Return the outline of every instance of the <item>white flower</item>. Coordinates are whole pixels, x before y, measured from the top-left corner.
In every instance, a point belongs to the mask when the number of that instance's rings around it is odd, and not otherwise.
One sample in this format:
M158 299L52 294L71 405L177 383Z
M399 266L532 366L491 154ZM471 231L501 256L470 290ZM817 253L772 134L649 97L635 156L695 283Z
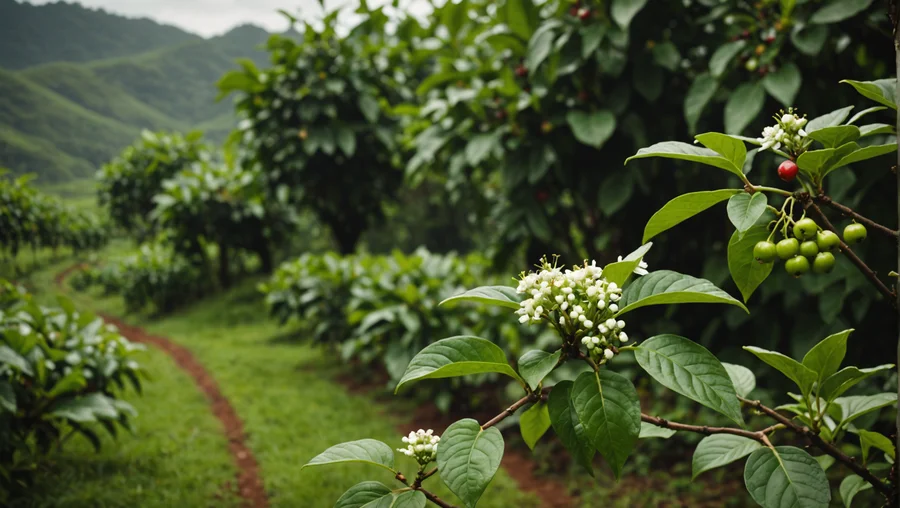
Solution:
M606 349L603 354L606 360L609 360L613 358L614 354L612 350L610 349Z
M434 435L432 428L425 431L426 430L420 429L402 438L403 442L409 445L405 448L398 448L397 450L407 456L415 458L418 463L423 466L435 460L438 444L441 437Z

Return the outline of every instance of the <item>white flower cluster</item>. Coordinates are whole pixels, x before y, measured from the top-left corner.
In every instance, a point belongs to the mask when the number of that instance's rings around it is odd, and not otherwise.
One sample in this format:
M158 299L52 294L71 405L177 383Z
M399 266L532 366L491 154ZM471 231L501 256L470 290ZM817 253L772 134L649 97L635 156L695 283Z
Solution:
M777 150L783 146L788 153L795 153L804 148L807 134L803 129L807 122L807 119L796 114L792 108L789 108L788 112L776 118L776 125L765 127L762 133L762 137L756 140L762 144L760 150L765 150L770 149Z
M441 437L434 434L432 429L425 430L419 429L418 431L409 433L409 435L402 438L403 442L409 445L405 448L400 448L398 451L410 457L415 458L420 465L424 466L436 459L437 448Z
M622 290L616 283L607 282L602 276L602 269L596 266L596 261L566 271L543 258L540 272L523 273L517 289L518 293L531 295L521 303L517 312L521 323L539 322L545 319L558 325L565 334L579 339L597 361L604 363L614 355L613 347L627 342L628 338L623 330L626 323L613 317L619 308ZM634 270L645 272L646 264Z

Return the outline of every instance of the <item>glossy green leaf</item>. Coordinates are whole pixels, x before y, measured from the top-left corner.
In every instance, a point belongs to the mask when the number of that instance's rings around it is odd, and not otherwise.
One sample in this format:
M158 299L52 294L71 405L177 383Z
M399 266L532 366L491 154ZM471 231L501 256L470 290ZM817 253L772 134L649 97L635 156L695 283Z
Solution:
M11 348L5 345L0 345L0 364L6 364L29 376L33 376L34 373L28 361Z
M451 424L442 435L437 454L437 464L441 474L441 481L469 508L474 508L477 502L499 468L504 451L504 440L499 430L494 427L483 430L476 420L464 419Z
M807 55L814 56L818 55L821 51L828 37L829 30L826 26L820 25L807 25L803 27L796 26L791 33L791 41L798 51Z
M354 155L356 148L356 138L353 130L347 127L343 127L336 130L335 135L335 141L337 145L346 156L351 157Z
M722 362L722 365L727 372L735 388L737 395L741 397L746 397L756 388L756 378L754 374L749 368L739 365Z
M668 428L661 427L642 421L640 430L639 439L658 438L667 439L676 433L676 431Z
M758 449L751 454L746 463L744 474L745 484L752 498L764 508L827 508L831 498L829 485L825 473L816 460L803 450L788 446L779 446L772 449L766 447Z
M839 367L845 356L847 348L847 340L854 329L848 329L827 337L813 347L803 358L802 364L808 368L816 372L818 376L817 380L820 384L827 378L838 371Z
M692 477L694 478L707 471L732 463L745 457L763 446L755 440L740 436L729 434L713 434L702 439L695 450L692 461Z
M753 346L744 346L743 349L755 355L761 360L776 369L794 382L801 390L805 394L809 393L813 384L817 378L817 373L793 359L780 353L763 349Z
M832 403L840 409L841 419L839 425L844 427L855 419L888 406L892 405L896 406L898 401L897 394L888 392L872 395L849 396L836 398Z
M531 0L508 0L505 4L505 20L507 25L513 33L520 37L524 40L528 40L537 27L538 19L537 11ZM469 9L466 5L464 9Z
M873 145L860 148L845 155L830 166L824 174L827 174L834 170L850 164L877 157L892 154L897 151L897 142L880 145Z
M549 394L547 405L552 426L560 440L578 464L583 467L593 476L592 460L595 452L575 409L571 396L571 391L574 383L570 381L563 381L555 385Z
M466 161L473 166L477 166L488 157L491 152L499 143L499 131L486 133L475 135L467 144L465 150Z
M576 139L582 143L592 146L598 149L606 142L615 130L616 126L616 120L614 115L608 110L601 110L590 113L571 109L565 117Z
M695 77L686 95L684 105L684 114L688 127L689 132L694 133L697 128L697 124L704 110L718 89L718 80L709 73L703 73Z
M887 134L895 134L894 127L893 125L881 123L876 123L872 124L863 125L859 127L861 133L860 137L865 137L874 135Z
M720 45L716 51L711 56L709 64L709 71L712 76L717 78L722 76L728 65L746 45L746 41L739 40Z
M10 412L15 412L17 408L17 403L15 393L11 384L6 381L0 381L0 410L4 410Z
M527 352L519 359L517 364L520 376L530 386L532 390L536 390L543 380L556 366L561 355L561 350L551 353L539 350L532 350Z
M603 267L603 276L608 282L613 283L620 287L623 287L628 279L633 273L635 269L640 265L641 258L621 261L611 263Z
M507 286L483 286L469 290L462 294L445 299L439 305L462 302L473 302L515 309L519 308L522 299L516 292L515 288Z
M366 481L357 484L346 491L337 501L334 508L361 508L370 503L376 502L381 499L387 496L392 496L392 490L378 481Z
M854 87L863 96L878 103L895 110L897 109L896 98L896 81L894 78L865 82L850 80L842 80L841 83L847 83Z
M627 29L635 15L647 4L648 0L613 0L611 6L611 17L622 29Z
M626 159L626 165L630 160L652 157L659 157L684 160L701 163L723 169L737 175L742 175L742 166L735 166L733 162L712 150L681 142L668 141L654 144L648 147L639 149L636 154Z
M865 379L880 372L891 370L895 366L892 364L886 364L875 367L860 369L854 366L847 367L837 372L825 380L819 392L820 397L829 402L840 396L853 386Z
M819 464L823 471L827 471L835 462L835 458L829 455L822 455L814 457L814 458Z
M827 24L836 23L852 17L866 10L872 4L874 0L855 0L851 1L841 0L828 0L825 4L811 15L808 22L812 24Z
M736 229L738 233L742 234L748 230L758 222L761 216L765 213L768 202L765 193L761 192L757 192L751 195L745 192L737 194L730 198L727 207L727 214L729 219Z
M524 383L508 362L504 351L497 345L485 339L472 336L456 336L443 339L428 345L417 354L411 361L395 390L396 394L405 384L420 380L453 377L491 372L504 374Z
M532 36L529 42L525 59L525 64L530 74L533 74L547 58L551 52L555 34L551 28L545 29L538 29Z
M876 112L882 111L888 109L883 106L874 106L869 108L862 110L854 114L846 123L849 124L855 124L858 120L867 115ZM861 125L860 127L861 131L863 128Z
M765 100L765 92L762 86L757 82L745 82L737 87L730 95L725 107L724 115L725 131L729 134L741 134L754 119L758 117L763 107Z
M767 74L762 81L763 86L768 93L785 107L789 107L794 105L794 101L800 89L802 78L799 68L792 62L787 62L775 71Z
M675 335L665 334L655 336L642 342L634 350L635 357L639 365L659 383L672 390L724 415L742 426L743 420L734 385L726 370L715 356L702 346L688 339Z
M843 479L839 488L839 492L844 505L847 508L851 508L853 499L859 492L872 488L872 485L858 475L852 474Z
M49 414L53 416L70 420L81 423L95 422L102 419L111 420L119 417L119 413L112 399L100 393L94 393L76 398L58 400L52 404L49 410Z
M858 433L860 440L862 450L863 462L866 462L871 448L874 447L885 452L886 455L892 459L896 459L896 450L893 441L887 437L877 432L860 429Z
M836 126L842 124L847 118L854 106L846 106L810 120L805 127L806 132L812 132L827 127Z
M710 132L701 134L695 136L695 139L709 149L714 151L729 161L735 169L742 173L743 166L746 159L747 151L744 142L731 136L716 132Z
M655 236L696 215L723 201L744 191L737 189L720 189L722 190L692 192L676 197L667 203L650 218L645 227L642 241L646 242Z
M572 389L571 396L579 420L584 426L585 434L598 452L605 458L617 478L620 476L623 465L632 451L639 436L641 419L638 395L632 383L626 378L607 369L603 369L598 373L591 371L580 374L576 380Z
M396 473L394 469L394 454L392 448L383 442L372 439L361 439L332 446L320 454L314 457L307 463L300 468L340 463L365 463L375 465Z
M582 58L586 59L593 55L606 35L609 28L604 24L595 23L584 26L581 30L582 42Z
M760 264L753 258L753 247L757 242L768 239L769 231L765 225L755 225L745 231L742 236L737 230L732 235L728 245L727 254L727 259L729 271L745 302L749 299L758 287L769 276L775 264L771 263Z
M545 433L550 428L551 424L547 403L539 402L534 404L527 410L523 412L519 420L520 431L523 439L528 447L532 450L538 441Z
M621 315L641 307L652 305L694 303L716 303L733 305L747 311L746 307L727 293L713 285L710 281L666 270L652 272L635 280L624 289L619 305L620 309L616 315Z
M672 72L676 71L682 60L682 57L677 47L672 42L666 41L655 44L652 50L653 57L656 64Z
M862 135L859 127L852 125L839 125L837 126L827 127L814 131L808 133L808 137L821 143L826 148L835 148L850 142L856 141Z

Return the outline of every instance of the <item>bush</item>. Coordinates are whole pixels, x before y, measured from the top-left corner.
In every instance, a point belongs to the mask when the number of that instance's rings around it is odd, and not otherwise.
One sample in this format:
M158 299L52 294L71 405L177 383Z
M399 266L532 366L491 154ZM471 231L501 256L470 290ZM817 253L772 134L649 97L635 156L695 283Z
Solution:
M43 455L60 446L73 434L84 435L97 449L101 446L94 423L98 423L115 437L119 427L129 428L129 418L136 415L129 403L116 398L129 384L140 393L143 372L133 356L144 347L130 342L101 320L90 314L77 312L68 300L60 299L60 307L42 307L33 302L27 293L0 279L0 501L6 501L12 492L28 485L29 475Z

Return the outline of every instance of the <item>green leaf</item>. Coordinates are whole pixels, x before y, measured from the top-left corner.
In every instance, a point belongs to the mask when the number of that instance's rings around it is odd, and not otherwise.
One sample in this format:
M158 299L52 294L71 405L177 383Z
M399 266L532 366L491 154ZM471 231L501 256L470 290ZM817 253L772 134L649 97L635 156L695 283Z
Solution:
M390 504L382 504L372 508L425 508L427 501L426 496L420 491L416 490L414 491L405 491L394 494L394 498Z
M765 92L762 86L757 82L745 82L736 88L731 94L725 106L724 119L726 133L731 134L741 134L752 121L758 116L762 109L765 101Z
M335 140L338 146L348 157L352 157L354 155L356 147L356 138L353 130L348 127L339 127L335 133Z
M530 38L525 59L525 65L529 73L533 75L546 58L550 55L555 34L551 27L545 29L542 25Z
M728 245L727 258L729 271L745 302L747 302L756 289L769 276L775 264L771 263L760 264L753 258L753 247L760 241L765 240L770 236L766 225L755 225L742 234L737 231L733 233Z
M636 159L652 157L659 157L692 161L720 168L739 176L743 175L741 166L736 167L732 161L707 148L702 148L686 143L680 142L668 141L654 144L648 147L639 149L636 154L626 159L625 164L632 160Z
M550 427L551 423L547 403L539 402L534 404L526 411L521 416L519 421L521 436L531 451L538 441Z
M652 272L635 280L624 289L619 310L616 315L619 316L638 308L650 305L691 303L718 303L734 305L746 311L746 307L727 293L713 285L710 281L666 270Z
M82 423L96 422L100 419L115 419L119 417L119 412L113 404L110 398L100 393L93 393L77 398L65 399L55 402L50 408L49 413L50 415Z
M561 355L561 349L551 354L540 350L532 350L525 353L518 361L518 367L520 375L531 388L535 391L542 381L556 366Z
M838 109L809 121L805 127L806 132L812 132L827 127L837 126L843 123L847 118L854 106L849 106L847 107Z
M702 73L695 78L688 90L684 104L684 115L688 126L689 132L694 133L703 111L718 89L718 81L710 73Z
M441 441L437 454L437 463L443 483L469 508L474 508L476 504L498 469L504 452L504 440L499 430L495 426L484 430L474 419L464 419L451 424L441 437Z
M763 86L770 95L786 107L792 106L802 83L802 78L799 68L792 62L788 62L777 70L766 75L762 81Z
M494 131L488 133L478 134L471 139L466 146L465 151L466 161L473 166L478 166L491 153L492 149L498 145L500 131Z
M821 384L828 377L837 372L846 353L846 344L849 336L853 329L850 329L828 336L809 350L802 360L802 364L818 374L817 382Z
M877 157L894 153L897 151L897 143L893 142L882 145L874 145L863 147L849 153L841 158L835 163L831 165L823 174L827 174L834 170L847 165Z
M686 338L669 334L664 334L651 337L635 348L634 353L638 364L659 383L672 390L724 415L739 424L744 424L734 385L726 370L715 356L702 346Z
M16 351L5 345L0 345L0 364L6 364L13 367L28 376L32 376L35 374L27 360L16 352Z
M635 388L628 379L607 369L603 369L598 373L591 371L580 374L576 380L572 389L571 396L578 418L582 423L587 437L597 450L607 461L617 478L620 476L623 465L632 451L639 436L641 419L639 399Z
M695 139L708 148L716 152L731 162L733 167L738 173L742 173L742 169L747 155L746 145L741 141L731 136L715 132L710 132L695 136Z
M677 48L673 43L666 41L654 45L652 52L655 62L660 66L672 72L676 71L681 62L682 58Z
M845 507L849 508L851 507L853 498L860 492L872 488L872 485L858 475L852 474L843 479L840 485L839 490L840 495Z
M506 286L482 286L469 290L462 294L445 299L438 305L461 302L472 302L515 309L519 308L521 299L514 288Z
M301 468L339 463L365 463L375 465L395 473L394 468L394 454L392 448L383 442L371 439L360 440L342 443L331 447L313 458Z
M825 148L836 148L847 143L855 141L860 138L861 132L858 127L851 125L840 125L838 126L827 127L814 131L808 133L808 137L814 140L821 142Z
M776 369L794 382L801 390L805 394L810 393L812 385L817 379L817 373L793 359L780 353L763 349L753 346L744 346L743 349L755 355L761 360Z
M896 393L879 393L881 394L841 397L837 398L832 402L840 409L841 417L839 426L846 427L847 424L860 417L888 406L896 405L898 401Z
M760 443L752 439L730 434L713 434L702 439L695 450L692 461L692 479L705 472L734 462L743 458L762 447Z
M819 463L823 471L827 471L834 463L836 459L835 459L829 455L821 455L813 458Z
M0 409L13 413L17 410L17 404L14 390L11 384L6 381L0 381Z
M863 461L865 463L869 454L871 447L875 447L883 452L892 459L896 459L896 450L893 441L887 437L877 432L860 429L858 433L860 439L862 451Z
M611 263L602 268L603 277L609 282L614 283L619 287L623 287L628 279L633 273L633 271L640 265L641 257L633 260L625 260Z
M358 100L358 105L365 118L371 123L375 123L378 119L380 115L380 106L377 100L373 97L369 95L361 95Z
M642 241L646 243L655 236L725 200L744 191L738 189L720 189L722 190L691 192L677 197L667 203L650 218L645 227Z
M746 44L745 40L738 40L721 45L712 55L709 62L709 70L711 75L716 78L721 77L729 64L737 55Z
M392 490L378 481L366 481L357 484L346 491L338 500L333 508L361 508L366 505L388 496L392 496ZM377 503L371 506L377 506Z
M648 0L613 0L611 7L611 17L622 29L627 29L635 15L646 5Z
M603 110L590 113L576 110L572 110L566 115L566 119L571 128L576 139L582 143L592 146L598 149L606 142L615 130L616 124L615 116L609 110Z
M891 370L894 366L893 364L886 364L875 367L860 369L854 366L847 367L842 369L826 379L825 379L819 392L820 397L824 399L829 403L847 391L847 390L861 381L879 372Z
M801 29L796 29L791 32L791 41L796 48L801 52L810 56L815 56L820 53L828 37L828 27L821 25L807 25Z
M730 198L727 207L727 214L729 219L736 229L738 234L742 234L754 226L765 212L768 202L765 193L761 192L757 192L751 195L745 192L737 194Z
M885 134L894 134L894 128L891 124L877 123L871 124L863 125L859 127L860 133L860 137L865 137L874 135Z
M831 498L829 485L825 473L816 461L806 452L798 448L787 446L780 446L773 449L765 447L754 451L746 462L744 474L745 484L752 498L764 508L827 508Z
M456 336L440 340L425 347L412 359L394 392L398 393L402 386L408 383L425 379L433 379L462 376L472 374L492 372L505 374L525 384L507 361L505 353L499 346L485 339L472 336Z
M808 21L811 24L827 24L836 23L852 17L866 10L872 4L874 0L857 0L853 1L839 0L831 0L811 15Z
M579 419L571 397L571 392L573 385L573 381L563 381L554 385L548 397L547 405L552 426L560 440L575 460L593 476L592 460L594 455L594 450L586 433L583 425Z
M607 25L597 23L587 25L581 28L582 44L582 58L585 59L589 58L597 49L608 31Z
M847 83L854 87L863 96L878 103L895 110L897 109L896 98L896 80L893 78L866 82L850 80L842 80L841 83Z
M508 0L505 4L505 22L512 32L524 40L528 40L537 27L538 18L536 10L531 0Z
M739 365L722 362L722 365L726 370L735 388L736 393L741 397L746 397L756 388L756 379L754 374L749 368Z
M642 421L640 430L639 439L658 438L667 439L676 433L676 431L671 429L661 427Z
M55 398L68 393L76 391L87 385L87 382L82 371L79 369L71 372L66 376L59 380L48 393L47 396L51 398Z
M874 106L869 108L862 110L854 114L846 123L849 124L853 124L860 119L865 116L874 112L882 111L888 109L883 106ZM863 131L863 126L859 128Z

